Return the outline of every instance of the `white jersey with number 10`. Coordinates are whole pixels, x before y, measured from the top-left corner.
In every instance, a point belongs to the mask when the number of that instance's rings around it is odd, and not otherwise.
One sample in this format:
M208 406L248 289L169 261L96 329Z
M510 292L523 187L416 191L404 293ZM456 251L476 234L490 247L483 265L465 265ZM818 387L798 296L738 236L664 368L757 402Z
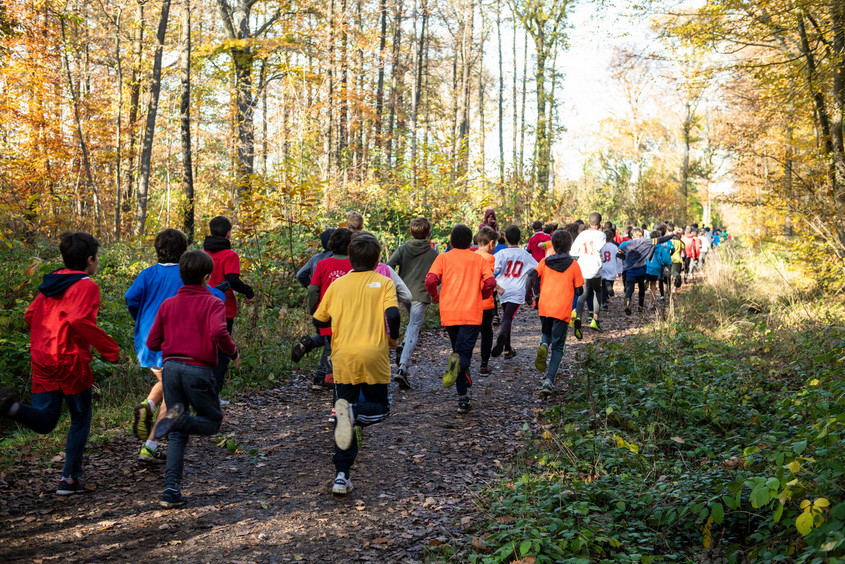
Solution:
M501 303L509 303L524 304L525 294L525 281L527 273L538 264L528 252L521 248L509 248L496 252L494 271L497 283L505 291L500 297Z

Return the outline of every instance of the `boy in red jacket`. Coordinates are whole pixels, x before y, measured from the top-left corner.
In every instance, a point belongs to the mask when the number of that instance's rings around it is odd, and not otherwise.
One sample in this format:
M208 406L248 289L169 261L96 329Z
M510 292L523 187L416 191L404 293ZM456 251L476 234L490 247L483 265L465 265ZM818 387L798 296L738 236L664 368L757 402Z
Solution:
M91 348L96 348L108 361L118 361L118 344L96 325L100 302L98 285L89 278L97 272L99 242L90 234L78 232L62 234L59 248L66 267L44 276L37 296L25 313L25 319L31 330L32 406L17 402L11 388L0 389L0 416L8 417L40 434L46 434L54 429L60 416L62 399L67 405L72 419L66 442L64 466L56 493L62 495L86 492L82 479L82 460L92 417L92 390L94 379L90 364L92 357Z
M182 256L179 263L180 275L185 285L178 290L177 295L164 301L160 307L147 339L147 347L153 351L161 351L163 363L162 382L165 401L168 407L167 414L156 425L154 432L155 440L170 435L166 467L165 490L159 505L167 509L184 505L187 500L181 493L184 452L189 435L214 435L218 430L223 419L213 372L218 363L218 349L234 360L236 369L240 363L237 349L227 329L224 305L206 288L214 266L212 258L204 251L189 251ZM188 412L189 405L196 412L192 417Z

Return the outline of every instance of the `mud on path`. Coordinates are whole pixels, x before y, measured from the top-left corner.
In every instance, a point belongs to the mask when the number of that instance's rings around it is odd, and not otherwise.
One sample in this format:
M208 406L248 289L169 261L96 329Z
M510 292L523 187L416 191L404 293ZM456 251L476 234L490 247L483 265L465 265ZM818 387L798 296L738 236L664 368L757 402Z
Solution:
M444 558L433 546L441 542L465 547L462 536L480 517L472 501L473 491L496 475L520 446L522 426L550 402L566 403L565 394L557 392L548 400L539 395L541 375L533 366L535 348L539 341L539 321L535 311L521 308L514 325L513 346L519 352L513 360L491 359L492 377L477 377L478 348L473 358L473 410L467 415L456 415L456 390L442 388L441 377L449 351L447 334L440 330L421 335L411 376L412 391L401 391L392 383L392 413L384 423L363 430L363 445L351 474L355 489L348 497L333 497L332 434L328 419L331 394L309 391L307 374L282 388L236 397L227 408L221 432L230 436L240 448L234 455L208 437L192 437L187 448L183 489L189 500L185 509L163 510L157 505L163 488L164 467L136 463L139 441L118 428L112 441L87 449L85 478L97 488L89 493L62 498L54 493L62 458L24 460L0 484L0 561L51 562L147 561L226 562L414 562ZM623 315L618 283L610 312L602 315L603 334L586 329L583 342L569 336L558 388L562 386L579 348L596 339L616 338L642 324L642 317Z

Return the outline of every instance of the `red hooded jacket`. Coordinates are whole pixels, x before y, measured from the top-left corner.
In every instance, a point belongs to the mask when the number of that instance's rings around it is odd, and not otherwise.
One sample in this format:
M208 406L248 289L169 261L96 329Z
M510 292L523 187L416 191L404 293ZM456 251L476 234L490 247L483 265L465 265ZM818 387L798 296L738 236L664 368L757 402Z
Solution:
M25 319L31 330L30 347L32 368L33 394L59 390L66 395L78 394L92 387L94 380L90 364L93 358L92 347L97 349L108 361L117 362L119 348L116 342L96 325L100 301L99 287L85 272L62 269L44 276L37 296L25 313Z

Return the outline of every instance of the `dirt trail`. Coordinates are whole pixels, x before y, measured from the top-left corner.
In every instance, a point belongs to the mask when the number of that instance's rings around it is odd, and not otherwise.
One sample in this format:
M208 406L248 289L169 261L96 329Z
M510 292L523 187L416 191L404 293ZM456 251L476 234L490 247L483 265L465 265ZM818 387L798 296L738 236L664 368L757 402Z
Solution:
M496 475L520 446L520 430L547 402L565 402L564 394L557 393L547 400L539 394L541 376L532 365L539 334L537 312L521 308L514 326L513 345L519 353L513 360L491 359L492 377L477 376L478 351L473 358L473 410L467 415L457 415L455 389L443 389L440 379L449 350L445 332L435 331L421 336L410 391L399 391L394 384L391 416L383 423L364 430L363 446L351 474L356 490L346 497L334 497L329 489L333 478L331 425L327 422L331 394L310 392L306 374L282 388L239 397L227 408L222 433L231 434L241 449L233 455L207 437L193 437L188 444L183 489L190 502L181 510L161 510L157 504L163 487L164 466L147 466L135 461L140 442L125 433L105 444L89 448L86 464L87 480L96 485L96 491L63 499L53 493L62 458L23 460L0 484L0 561L79 561L306 562L412 562L439 558L431 545L458 536L479 518L471 501L471 491ZM639 316L625 317L618 296L602 319L603 335L587 330L581 343L569 336L562 369L565 375L579 347L596 339L613 338L641 324Z

